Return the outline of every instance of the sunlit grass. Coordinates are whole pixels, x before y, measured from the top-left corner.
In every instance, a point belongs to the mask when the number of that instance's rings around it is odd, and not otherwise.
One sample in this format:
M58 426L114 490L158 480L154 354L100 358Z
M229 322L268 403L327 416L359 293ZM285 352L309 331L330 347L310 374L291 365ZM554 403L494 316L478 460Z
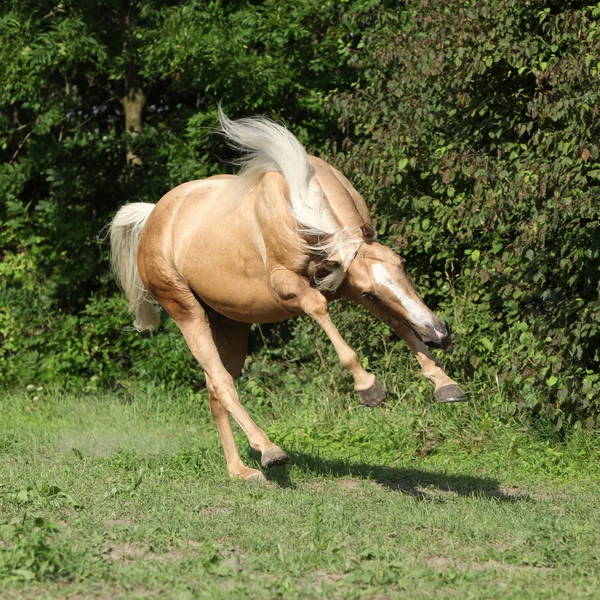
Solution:
M0 521L4 522L0 547L0 576L4 582L1 597L84 597L255 598L310 598L466 597L479 598L536 597L594 597L600 592L598 498L600 444L593 432L577 430L562 440L548 432L535 432L519 424L494 421L475 403L458 406L424 405L399 395L382 410L361 409L344 392L332 393L326 380L298 391L292 399L243 396L254 417L291 456L291 466L270 471L271 487L250 486L228 478L216 429L211 421L204 394L165 392L152 387L115 395L75 396L54 392L10 395L3 400L0 416ZM257 466L257 458L240 434L237 441L248 465Z

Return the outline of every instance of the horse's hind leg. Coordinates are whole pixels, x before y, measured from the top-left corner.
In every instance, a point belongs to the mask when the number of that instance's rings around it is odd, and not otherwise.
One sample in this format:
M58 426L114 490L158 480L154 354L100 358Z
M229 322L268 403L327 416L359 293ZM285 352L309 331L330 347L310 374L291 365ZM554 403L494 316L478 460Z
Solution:
M244 466L236 449L227 413L231 414L247 436L252 447L261 453L261 464L266 467L286 463L288 459L284 452L269 440L265 434L253 421L239 401L232 374L228 371L221 357L220 348L226 354L228 346L234 347L236 336L240 336L242 325L237 328L230 324L230 330L223 328L225 321L215 317L211 321L202 306L189 290L178 289L177 298L172 295L172 287L170 297L157 298L177 323L192 353L205 372L212 411L222 439L230 473L234 476L250 479L265 479L260 472ZM248 332L244 331L242 337L244 349Z
M231 476L245 479L248 481L257 481L264 482L266 477L258 470L247 467L242 461L239 455L231 427L229 414L218 399L209 391L209 397L211 413L214 419L220 435L227 465L228 470Z
M209 317L212 334L222 362L231 376L235 379L240 375L244 364L247 351L247 340L251 325L230 320L215 314L210 314ZM259 471L245 466L240 457L235 442L228 413L219 400L212 391L213 386L209 384L209 396L211 412L214 418L221 437L228 469L232 476L241 477L247 480L264 480L263 474ZM273 445L262 453L262 464L266 467L287 463L289 459L285 453L277 446Z
M229 473L233 476L243 478L249 481L265 481L264 475L259 471L245 466L239 455L231 426L229 414L213 391L213 386L207 377L207 384L211 413L214 419L220 435ZM219 328L214 319L210 319L213 337L223 365L234 379L238 377L243 367L247 346L247 341L250 325L244 327L240 323L238 330L227 336L223 335L224 328Z

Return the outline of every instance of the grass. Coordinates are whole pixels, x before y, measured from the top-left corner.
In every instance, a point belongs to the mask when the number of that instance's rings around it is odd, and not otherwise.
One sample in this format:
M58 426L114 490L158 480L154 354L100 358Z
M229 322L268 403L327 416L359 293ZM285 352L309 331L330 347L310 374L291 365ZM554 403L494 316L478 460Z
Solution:
M451 406L424 405L395 393L389 407L379 410L359 409L343 390L333 393L329 382L316 381L307 393L284 388L277 402L245 392L245 404L273 440L289 452L293 464L267 473L274 484L266 488L228 479L216 430L209 417L206 398L151 388L133 393L72 395L45 391L6 395L0 409L0 598L285 598L555 598L600 597L600 533L598 492L600 445L595 432L576 430L565 439L495 420L474 404ZM257 459L241 436L238 443L248 465L257 466Z

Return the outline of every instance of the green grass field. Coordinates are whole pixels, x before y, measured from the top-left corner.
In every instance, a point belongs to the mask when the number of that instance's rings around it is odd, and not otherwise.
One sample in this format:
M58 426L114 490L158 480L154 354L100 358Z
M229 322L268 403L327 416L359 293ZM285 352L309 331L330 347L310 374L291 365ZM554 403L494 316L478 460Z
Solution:
M600 598L600 505L598 493L600 445L596 432L577 430L563 440L492 419L475 403L451 406L415 403L397 394L386 409L359 409L355 400L322 386L305 393L285 391L286 397L270 402L244 401L258 422L291 455L292 465L267 472L272 484L266 487L230 480L204 395L166 393L156 389L112 395L71 395L42 391L4 396L0 409L0 595L4 598L362 598ZM259 464L240 435L239 445L250 466Z

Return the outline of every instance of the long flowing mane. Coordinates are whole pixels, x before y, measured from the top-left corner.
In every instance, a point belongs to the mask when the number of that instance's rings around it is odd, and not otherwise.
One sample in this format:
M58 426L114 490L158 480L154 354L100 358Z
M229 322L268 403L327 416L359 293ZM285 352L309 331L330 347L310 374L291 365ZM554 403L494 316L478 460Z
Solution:
M317 181L305 150L297 139L287 128L264 117L251 117L232 121L219 109L220 131L232 147L241 152L242 158L237 162L243 166L239 174L242 186L249 191L265 173L274 171L282 173L288 185L290 195L288 207L297 224L297 232L312 252L324 259L339 258L342 266L317 281L317 288L321 290L336 290L344 279L346 271L363 240L356 228L343 227L336 221L327 204L323 191Z

